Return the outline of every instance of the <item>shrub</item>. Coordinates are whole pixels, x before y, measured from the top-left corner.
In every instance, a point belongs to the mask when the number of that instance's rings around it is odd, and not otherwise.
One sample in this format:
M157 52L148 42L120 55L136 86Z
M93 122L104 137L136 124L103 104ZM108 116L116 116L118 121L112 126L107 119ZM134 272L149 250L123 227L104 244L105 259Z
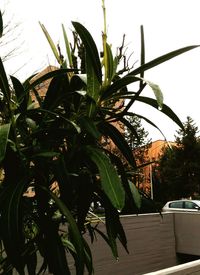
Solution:
M89 246L84 239L84 232L89 232L92 242L96 233L100 234L107 242L111 249L114 257L118 257L116 240L118 238L127 251L126 236L119 216L127 200L133 208L141 206L141 197L124 167L121 159L106 148L103 143L103 139L110 139L121 152L134 173L137 168L133 154L122 134L113 123L122 123L132 131L135 131L126 118L134 114L130 110L130 106L133 110L134 102L141 101L156 108L160 107L161 111L182 127L181 122L172 110L162 102L162 94L158 86L144 79L144 72L178 55L196 47L191 46L180 49L145 63L144 58L144 46L143 31L141 31L142 43L141 66L122 75L117 72L118 57L113 57L111 49L107 42L105 32L103 38L103 58L99 55L96 45L91 35L85 27L77 22L72 22L75 31L81 42L83 53L79 55L81 68L75 67L73 61L68 66L61 60L59 69L48 73L37 79L32 76L23 83L13 76L8 77L0 59L0 89L1 93L0 106L0 167L4 174L0 188L0 229L2 245L1 256L1 274L9 274L14 267L22 275L26 266L29 274L35 274L38 253L43 260L40 272L48 268L54 274L70 274L70 268L67 260L69 252L73 257L77 274L83 274L86 267L89 274L93 273L92 255ZM91 202L99 201L105 210L105 223L106 233L98 231L98 223L92 223L89 215ZM37 87L46 80L51 80L44 98L39 94ZM140 96L146 85L150 85L157 99ZM138 91L134 92L129 91L128 85L134 82L138 82ZM127 106L116 107L116 101L129 99ZM34 188L34 197L26 197L27 188ZM32 101L33 92L37 101L37 107ZM3 30L3 23L0 19L0 35ZM57 194L52 189L53 184L57 186ZM74 57L72 50L68 56ZM150 123L154 125L149 119L145 118Z

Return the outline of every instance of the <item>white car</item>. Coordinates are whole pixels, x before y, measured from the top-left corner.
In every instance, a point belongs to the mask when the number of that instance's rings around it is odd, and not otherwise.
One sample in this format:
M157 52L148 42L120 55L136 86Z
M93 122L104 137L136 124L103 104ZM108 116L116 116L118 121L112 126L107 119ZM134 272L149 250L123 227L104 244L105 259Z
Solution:
M200 200L193 200L184 199L180 200L176 200L167 202L162 209L163 212L198 212L198 210L200 214Z

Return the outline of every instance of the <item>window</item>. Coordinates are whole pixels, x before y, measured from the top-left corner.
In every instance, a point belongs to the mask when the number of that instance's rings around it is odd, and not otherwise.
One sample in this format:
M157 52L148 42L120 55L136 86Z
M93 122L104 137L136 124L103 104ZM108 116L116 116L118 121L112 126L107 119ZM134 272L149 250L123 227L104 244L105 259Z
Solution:
M193 202L186 201L185 204L185 208L188 209L198 209L198 206Z
M183 201L176 201L178 202L173 202L169 204L169 208L183 208Z

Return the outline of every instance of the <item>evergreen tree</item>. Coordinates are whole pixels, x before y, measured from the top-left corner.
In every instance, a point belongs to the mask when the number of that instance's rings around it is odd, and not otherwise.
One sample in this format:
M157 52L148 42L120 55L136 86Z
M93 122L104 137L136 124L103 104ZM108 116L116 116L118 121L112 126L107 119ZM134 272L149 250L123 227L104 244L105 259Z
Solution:
M131 116L127 118L127 119L132 126L133 129L131 131L130 128L125 127L125 137L129 146L132 150L136 156L136 158L140 164L144 163L146 160L147 154L146 154L149 147L151 143L151 139L148 138L149 133L144 128L142 125L141 119L137 116L135 115L136 116Z
M194 197L200 194L200 139L198 135L198 128L190 117L186 117L188 118L184 124L184 128L177 131L176 141L176 145L171 148L166 148L164 151L159 164L160 181L161 181L160 195L162 196L162 201L173 199L179 199L185 197Z
M129 145L132 149L133 150L136 148L149 144L151 141L148 137L149 134L148 131L146 131L142 125L141 119L138 116L134 115L136 116L131 116L127 118L127 119L134 129L134 131L130 131L130 129L125 127L125 136L127 141Z
M131 148L136 160L138 168L134 175L133 176L133 181L140 190L144 192L143 188L141 189L141 183L143 183L144 179L144 171L143 166L148 163L149 163L148 150L151 145L151 139L147 137L149 135L148 131L146 131L142 125L141 119L137 116L135 115L127 118L128 122L132 125L133 130L130 130L130 128L125 127L125 131L124 133L126 140L129 145L130 149Z

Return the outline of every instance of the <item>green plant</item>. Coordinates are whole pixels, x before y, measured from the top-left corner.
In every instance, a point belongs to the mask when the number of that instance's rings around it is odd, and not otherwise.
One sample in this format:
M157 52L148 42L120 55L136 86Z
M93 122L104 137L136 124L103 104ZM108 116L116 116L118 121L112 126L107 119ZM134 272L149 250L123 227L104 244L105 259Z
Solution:
M25 265L29 274L36 274L38 252L44 261L40 269L40 273L48 267L53 274L70 274L70 268L68 262L69 252L73 257L77 274L83 274L86 268L89 274L93 273L92 255L89 247L84 238L84 233L88 230L92 242L97 232L110 245L114 258L118 257L116 240L118 238L127 251L126 236L119 215L127 200L133 207L141 205L141 198L128 175L120 158L115 155L104 147L102 142L104 138L110 138L121 152L133 171L137 169L136 162L133 154L122 134L113 124L120 122L131 130L134 129L125 117L134 115L130 110L135 101L139 100L158 108L182 128L182 123L171 109L162 102L163 98L159 87L144 79L144 72L178 55L195 48L197 46L190 46L167 54L147 63L144 59L144 41L142 28L141 66L127 73L123 76L117 73L118 57L113 57L105 31L103 37L103 56L101 60L92 36L84 26L77 22L72 22L75 32L75 45L81 41L82 52L79 56L81 62L74 66L76 51L67 47L70 66L61 59L58 52L58 59L61 69L48 73L32 82L32 76L23 83L12 76L8 77L0 59L0 88L1 92L0 107L0 168L5 172L0 188L0 231L2 243L1 274L9 274L15 267L20 274L24 274ZM91 202L100 201L105 210L105 220L106 234L98 230L98 222L94 225L88 218ZM36 86L48 79L51 79L45 98L41 97ZM157 99L140 96L146 85L150 85ZM128 90L128 85L134 82L139 82L139 91L133 92ZM130 99L126 107L116 108L116 101ZM24 195L29 187L34 187L35 193L33 199ZM52 186L56 182L59 191L57 195L52 191ZM32 96L35 92L37 100L37 107L32 101ZM60 231L60 224L65 224L65 233ZM0 33L3 28L0 20ZM150 123L156 127L149 119L144 118Z
M199 186L200 176L199 172L200 156L200 147L199 130L192 118L188 117L186 121L183 125L184 125L184 129L180 129L177 133L176 137L175 142L171 149L165 148L162 153L159 162L156 173L159 181L160 191L160 195L163 199L163 204L167 201L172 200L199 196L200 191Z

